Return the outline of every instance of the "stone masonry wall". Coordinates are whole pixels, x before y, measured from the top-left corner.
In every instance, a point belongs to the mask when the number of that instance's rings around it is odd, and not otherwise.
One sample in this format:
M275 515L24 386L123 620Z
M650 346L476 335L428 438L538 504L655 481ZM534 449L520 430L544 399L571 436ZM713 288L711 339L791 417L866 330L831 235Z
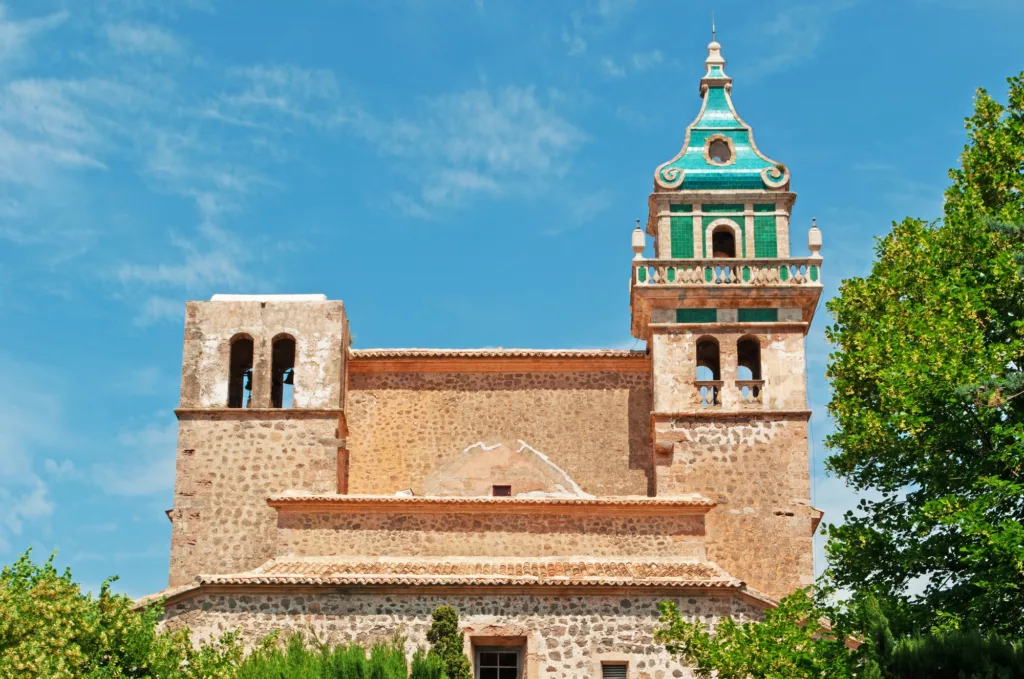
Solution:
M693 674L674 660L652 640L659 616L657 604L664 599L674 599L684 615L710 624L727 615L741 621L760 619L761 611L732 593L712 594L705 592L661 596L649 594L590 595L474 594L468 591L442 595L423 593L354 593L295 590L291 593L235 594L207 594L169 605L164 622L169 627L189 626L197 640L209 639L229 630L241 629L249 645L274 629L314 631L321 640L338 643L352 641L367 645L398 633L406 637L406 653L410 656L417 647L425 647L431 612L439 605L453 605L459 612L461 625L468 638L467 649L471 654L475 637L490 646L495 638L520 639L525 643L525 679L551 678L577 679L600 677L600 660L629 660L631 679L693 678Z
M482 440L524 441L548 457L591 495L647 495L649 490L651 386L648 371L623 371L499 373L495 372L364 373L350 372L346 415L349 428L349 493L390 494L416 485L466 448Z
M253 569L274 556L276 512L265 503L269 495L288 489L297 489L315 492L334 492L337 482L337 443L339 420L337 415L313 415L284 411L270 415L237 410L210 414L182 416L179 427L171 552L170 581L171 586L188 582L198 573L232 573Z
M656 437L660 444L671 444L671 452L658 454L656 470L658 495L697 492L719 503L707 516L707 557L733 576L774 597L781 597L813 582L812 527L806 420L801 416L763 415L756 419L714 419L695 417L659 418L656 422Z
M281 511L278 520L277 556L444 556L467 557L584 556L703 557L704 515L646 516L571 515L540 513L467 514L446 512L442 507L437 513L344 513Z

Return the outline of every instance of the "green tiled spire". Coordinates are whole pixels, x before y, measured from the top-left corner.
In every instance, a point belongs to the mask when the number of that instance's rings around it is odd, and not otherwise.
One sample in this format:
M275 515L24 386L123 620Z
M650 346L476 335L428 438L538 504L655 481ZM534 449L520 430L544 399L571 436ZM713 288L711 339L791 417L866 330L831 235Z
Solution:
M756 147L751 128L738 117L731 101L732 79L724 73L725 60L721 55L721 45L713 41L708 48L707 70L701 81L700 88L703 105L696 119L687 129L683 148L675 158L658 167L655 173L656 190L775 189L784 190L788 188L789 174L785 166L766 157ZM715 150L724 151L727 158L720 160L724 156Z

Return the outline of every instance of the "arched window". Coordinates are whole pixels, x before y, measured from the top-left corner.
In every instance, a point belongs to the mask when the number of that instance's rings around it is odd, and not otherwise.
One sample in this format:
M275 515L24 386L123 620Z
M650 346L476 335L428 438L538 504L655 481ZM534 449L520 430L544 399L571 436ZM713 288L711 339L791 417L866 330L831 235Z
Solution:
M762 380L761 371L760 344L756 338L747 337L739 340L737 344L738 368L738 378L741 380Z
M754 337L743 337L737 343L738 380L736 384L742 402L750 404L758 404L762 402L763 383L762 378L760 350L760 342Z
M705 337L698 340L696 347L697 363L697 380L702 381L720 380L719 343L713 338L709 337Z
M287 335L280 335L273 340L272 345L271 378L271 403L273 408L291 408L293 404L295 352L295 339Z
M254 347L252 338L245 336L238 336L231 341L230 349L228 395L228 408L235 408L249 407L251 401L252 387L252 374Z
M712 234L712 256L715 258L736 258L736 249L735 236L732 228L728 226L723 225L715 228Z
M717 406L721 405L720 394L720 359L719 344L714 338L705 337L698 340L696 347L697 383L701 406Z

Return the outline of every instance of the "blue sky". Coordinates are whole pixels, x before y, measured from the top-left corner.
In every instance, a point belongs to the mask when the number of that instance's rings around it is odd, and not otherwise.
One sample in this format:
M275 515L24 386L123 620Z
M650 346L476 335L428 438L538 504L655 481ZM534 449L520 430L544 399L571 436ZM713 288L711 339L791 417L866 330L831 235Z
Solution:
M0 563L31 545L38 555L59 549L59 560L90 588L110 574L121 574L120 589L138 597L166 586L170 526L162 511L171 507L183 302L216 293L321 293L345 301L358 347L631 347L628 312L629 238L636 218L644 218L654 167L675 155L700 104L697 90L709 37L710 4L625 0L508 2L461 0L234 2L211 0L42 1L0 4L0 372ZM720 1L714 5L735 104L767 156L788 164L799 198L793 215L794 254L806 253L806 231L814 215L823 229L826 295L870 266L873 239L902 216L938 217L947 170L957 159L976 86L1005 97L1005 77L1024 69L1024 2L935 0L752 3ZM819 472L828 425L823 306L808 339L816 475L814 502L835 519L856 497Z

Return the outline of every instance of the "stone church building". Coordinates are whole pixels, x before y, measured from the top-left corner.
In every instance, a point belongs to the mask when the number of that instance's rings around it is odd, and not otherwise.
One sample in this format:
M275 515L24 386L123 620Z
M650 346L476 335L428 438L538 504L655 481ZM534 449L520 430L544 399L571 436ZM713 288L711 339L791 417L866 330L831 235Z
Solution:
M460 614L467 652L479 678L620 677L651 679L692 676L652 641L660 601L670 599L695 620L756 619L781 596L813 582L812 537L822 513L811 506L804 341L821 293L820 231L810 228L808 257L790 256L790 215L795 199L787 166L766 158L733 105L719 44L712 41L700 87L701 107L678 154L655 170L646 229L633 232L631 265L623 242L623 284L628 271L632 335L646 342L646 350L353 349L344 304L319 295L218 295L186 306L179 426L168 589L145 600L165 597L165 625L188 625L200 639L239 627L250 640L276 629L312 629L324 640L369 642L399 632L407 637L407 650L423 645L434 607L450 603ZM643 257L650 236L655 258Z

